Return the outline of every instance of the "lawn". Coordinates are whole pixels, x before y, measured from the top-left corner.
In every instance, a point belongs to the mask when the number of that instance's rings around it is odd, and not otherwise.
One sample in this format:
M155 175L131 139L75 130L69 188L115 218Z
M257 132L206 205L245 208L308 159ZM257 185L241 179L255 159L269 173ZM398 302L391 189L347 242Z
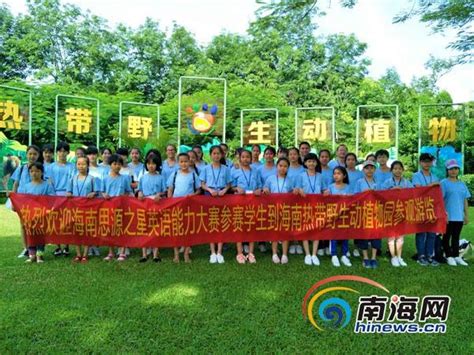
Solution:
M474 265L467 267L421 267L408 258L414 253L414 236L405 239L405 259L409 264L407 269L391 268L388 258L382 258L378 270L364 269L355 258L353 268L333 268L328 257L323 257L321 267L304 266L302 256L291 256L289 265L272 265L270 254L263 255L257 252L257 265L238 265L234 258L235 252L233 246L225 253L226 261L225 265L209 265L207 247L194 247L192 264L173 264L171 250L162 250L163 263L138 263L138 253L124 263L107 263L96 257L85 265L72 263L70 258L53 258L49 246L45 264L28 265L15 257L21 249L18 217L0 206L0 235L2 247L0 251L0 353L37 352L100 352L104 353L129 352L139 353L150 352L174 353L179 352L223 352L374 353L388 352L423 353L474 353L474 334L472 330L472 319L474 312ZM393 294L412 296L437 295L449 295L452 299L446 335L411 334L363 335L353 333L353 323L342 330L318 332L301 314L301 302L306 292L316 281L338 274L350 274L368 277L384 285ZM470 224L463 229L463 237L474 240L474 208L470 208ZM347 282L343 286L355 286L364 295L379 294L372 287ZM351 296L351 305L356 305L357 296Z

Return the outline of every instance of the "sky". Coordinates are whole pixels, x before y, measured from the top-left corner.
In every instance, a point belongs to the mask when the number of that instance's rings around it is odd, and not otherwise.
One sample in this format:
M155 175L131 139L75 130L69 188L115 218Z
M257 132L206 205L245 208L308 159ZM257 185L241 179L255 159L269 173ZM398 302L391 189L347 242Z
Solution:
M368 45L366 56L373 62L369 68L369 76L377 79L385 73L388 68L395 68L404 82L409 84L413 78L429 73L424 66L430 55L446 58L454 54L445 46L456 37L453 30L443 34L432 34L430 28L414 19L402 24L392 24L393 17L403 10L411 7L411 0L360 0L353 9L340 8L338 0L321 0L320 6L328 15L314 19L318 26L314 34L323 36L334 33L355 34L358 39ZM145 18L149 17L159 22L163 29L170 28L174 22L187 28L201 45L206 45L214 36L224 32L244 34L250 22L255 19L254 13L258 6L254 0L101 0L69 0L66 1L107 19L111 28L121 22L131 27L137 27L144 22ZM474 64L458 66L443 76L437 83L440 88L448 91L456 102L463 102L474 99ZM25 0L0 0L8 5L15 14L27 12Z

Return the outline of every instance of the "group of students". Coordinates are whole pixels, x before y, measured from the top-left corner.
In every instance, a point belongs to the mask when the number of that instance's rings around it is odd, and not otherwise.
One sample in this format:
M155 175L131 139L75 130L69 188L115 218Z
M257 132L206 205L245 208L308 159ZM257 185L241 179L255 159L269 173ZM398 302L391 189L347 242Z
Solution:
M160 152L154 148L147 152L142 163L140 149L118 148L115 154L107 147L101 151L101 163L98 162L99 152L95 146L76 150L76 164L66 161L70 150L68 143L60 142L56 148L56 161L53 147L47 144L42 150L33 144L27 148L27 163L17 168L12 176L14 192L37 195L51 195L109 199L116 196L130 195L140 199L149 198L155 200L201 194L217 198L229 193L262 195L284 193L292 193L304 196L308 194L341 195L351 195L370 190L398 189L422 186L441 185L448 219L447 232L443 235L442 244L448 266L468 265L459 255L459 238L463 225L468 223L467 200L470 196L467 186L458 179L460 168L455 159L446 163L447 177L441 181L430 171L435 157L427 153L420 154L420 171L415 173L411 182L403 176L404 168L402 161L394 161L388 167L389 153L382 149L366 157L361 170L356 169L358 161L356 154L348 152L345 144L338 145L333 161L329 150L320 150L319 155L312 153L309 143L303 141L298 147L276 149L268 145L263 152L263 163L260 145L253 145L251 149L237 148L234 160L228 158L228 147L225 143L210 147L210 164L203 161L203 149L198 145L188 152L178 154L175 145L166 146L166 159L162 161ZM324 241L314 240L310 249L310 241L271 243L272 261L276 264L288 264L288 254L305 254L304 261L306 265L320 265L319 256L330 255L332 265L339 268L340 264L351 267L349 239L340 241ZM358 257L362 251L362 265L367 268L378 268L377 258L382 247L381 239L360 240L353 236L354 244L352 255ZM434 257L436 233L416 233L417 262L423 266L439 266ZM387 239L391 265L395 267L408 266L402 257L404 239L403 235ZM238 264L255 263L255 243L236 243ZM26 247L19 257L27 257L27 262L44 262L44 245ZM75 262L87 262L89 256L100 255L99 248L92 246L76 246ZM224 243L210 243L210 263L224 263ZM125 261L130 253L124 245L116 253L111 246L104 260ZM150 254L155 262L161 261L158 247L151 249L143 248L140 262L146 262ZM180 253L184 252L184 262L190 262L191 247L174 248L174 262L180 262ZM69 246L58 245L53 255L69 255ZM259 242L260 252L266 252L266 242ZM279 243L283 249L280 255Z

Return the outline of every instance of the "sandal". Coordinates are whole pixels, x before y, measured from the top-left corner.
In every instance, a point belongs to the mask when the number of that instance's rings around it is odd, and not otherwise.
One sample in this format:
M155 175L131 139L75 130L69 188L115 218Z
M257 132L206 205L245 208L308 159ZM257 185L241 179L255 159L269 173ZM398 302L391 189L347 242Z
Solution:
M82 257L80 256L76 256L73 260L73 262L81 262L82 261Z
M245 264L246 260L245 256L242 254L238 254L236 257L237 262L240 264Z
M247 257L248 262L252 264L256 263L256 259L254 255L255 254L249 253Z
M88 261L88 257L87 256L83 256L81 259L81 263L87 263Z

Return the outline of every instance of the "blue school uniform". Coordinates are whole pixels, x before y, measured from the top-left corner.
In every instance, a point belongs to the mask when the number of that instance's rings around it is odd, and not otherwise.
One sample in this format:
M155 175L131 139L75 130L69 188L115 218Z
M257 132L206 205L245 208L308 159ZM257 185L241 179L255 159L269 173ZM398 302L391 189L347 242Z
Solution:
M260 162L254 162L256 163L251 163L250 165L252 169L256 169L260 168L263 164Z
M374 176L373 176L379 187L382 186L384 182L392 177L392 173L389 169L389 171L384 172L379 168L378 167L375 171Z
M190 170L190 172L186 174L179 170L172 173L169 177L167 183L167 187L173 187L173 197L181 197L193 194L196 190L200 188L201 183L198 175L194 171Z
M303 190L305 194L321 194L322 190L322 174L316 172L315 176L309 175L307 171L303 171L305 172L300 173L296 179L295 185Z
M322 186L323 190L326 190L330 187L328 186L334 182L333 177L333 170L329 169L331 168L325 169L322 168L321 170L322 180Z
M353 193L349 184L346 184L344 188L339 188L334 184L336 183L333 183L329 185L328 189L331 195L352 195Z
M264 186L265 183L269 176L275 175L277 174L277 170L276 165L274 165L270 168L267 168L266 165L262 164L258 169L258 172L260 180L260 185L263 186Z
M28 183L32 180L30 176L28 167L28 163L26 163L22 165L17 167L11 176L10 179L18 183L18 187L19 187Z
M216 168L211 164L205 166L200 172L199 176L201 181L207 184L209 188L220 190L226 187L227 185L232 183L232 179L230 171L230 168L222 164Z
M425 176L422 171L421 171L414 173L412 177L412 184L415 186L427 186L431 184L432 183L437 182L439 181L438 177L430 172L430 176Z
M96 186L96 179L92 175L88 174L84 179L80 179L78 175L73 176L70 180L68 184L67 192L72 194L73 196L80 197L86 197L89 193L93 192L100 191L100 186Z
M144 174L145 168L144 164L140 162L138 162L138 164L129 163L128 166L128 167L130 170L135 182L138 182L140 177L140 176Z
M204 167L208 165L207 162L203 161L199 162L195 162L197 163L195 164L199 171L201 171Z
M305 172L305 170L304 166L301 165L297 167L292 167L291 165L288 169L288 177L295 181L300 174L304 172Z
M51 165L54 163L43 163L44 171L44 180L47 180L51 177L50 174Z
M32 183L34 182L29 182L19 186L18 193L28 194L35 195L44 195L55 196L55 192L53 187L52 184L46 181L42 181L42 182L38 184Z
M132 192L131 185L131 180L130 176L118 174L120 175L113 177L109 174L104 179L102 185L102 191L112 197L124 195L128 195Z
M174 165L170 166L168 160L164 160L166 161L163 161L161 174L166 182L167 181L168 181L169 176L174 172L178 170L179 170L179 165L177 161L176 161Z
M380 186L375 178L371 181L368 180L364 177L357 181L354 193L360 193L369 190L380 190Z
M51 164L49 171L50 177L49 177L57 194L66 193L67 189L70 180L75 174L76 169L73 163L67 162L65 164L61 164L57 162Z
M350 186L352 191L356 191L356 187L357 183L358 180L364 177L364 175L362 171L356 170L353 171L347 170L348 173L349 183Z
M269 176L265 182L264 187L269 189L271 193L288 193L292 192L295 187L294 182L292 179L287 176L284 178L277 176L277 174L276 174Z
M142 192L144 196L154 196L165 191L166 190L166 186L164 178L159 173L153 174L147 173L142 175L139 181L138 186L138 191Z
M382 189L386 190L391 189L395 187L406 188L413 188L413 186L411 182L407 179L403 178L402 177L400 181L398 181L393 177L391 178L386 180L383 184Z
M331 171L331 173L334 169L335 168L341 166L341 167L345 167L345 163L341 163L338 159L334 159L330 161L329 161L328 165Z
M104 174L104 169L99 166L95 167L91 166L90 165L88 174L94 178L94 191L102 191L102 181L104 178L106 174Z
M463 181L458 180L454 182L447 178L442 180L440 184L442 190L445 206L448 216L448 221L459 222L464 221L464 205L465 199L472 197L466 185Z
M245 170L241 169L235 169L233 173L233 186L238 187L246 191L254 191L261 188L259 176L256 170L251 168L249 170Z

